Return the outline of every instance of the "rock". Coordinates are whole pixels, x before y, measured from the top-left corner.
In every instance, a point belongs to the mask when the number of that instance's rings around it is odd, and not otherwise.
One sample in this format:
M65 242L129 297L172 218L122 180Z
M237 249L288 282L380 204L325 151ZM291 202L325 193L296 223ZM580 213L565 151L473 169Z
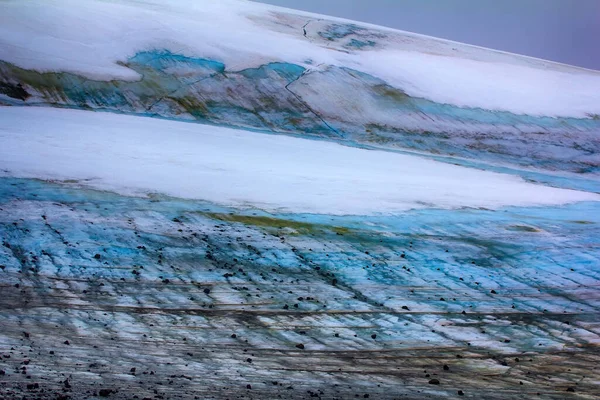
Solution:
M460 396L464 396L464 392L462 390L458 390L457 394Z
M113 392L113 390L109 389L101 389L98 393L99 396L102 397L109 397Z
M295 347L299 349L303 349L301 350L305 349L305 348L304 344L300 344L302 343L298 344L295 346Z
M101 255L97 253L94 255L95 260L96 258L98 261L101 257Z
M208 295L209 293L210 295L211 290L207 288L205 290L204 288L204 293Z
M372 339L376 339L377 337L377 335L376 334L372 334L371 337Z
M440 383L440 381L439 380L434 378L434 379L429 380L429 382L427 383L434 385L439 385Z
M570 392L575 392L575 389L572 387L570 387L565 391Z
M448 371L449 370L449 366L448 365L444 365L443 368L444 371Z

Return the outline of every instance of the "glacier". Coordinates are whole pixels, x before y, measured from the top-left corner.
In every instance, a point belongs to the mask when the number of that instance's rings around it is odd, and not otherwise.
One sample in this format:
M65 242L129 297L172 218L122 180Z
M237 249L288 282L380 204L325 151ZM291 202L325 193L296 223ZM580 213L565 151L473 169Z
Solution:
M240 0L194 1L4 0L0 9L0 398L229 399L238 398L503 399L590 399L598 397L600 326L600 72L361 23Z

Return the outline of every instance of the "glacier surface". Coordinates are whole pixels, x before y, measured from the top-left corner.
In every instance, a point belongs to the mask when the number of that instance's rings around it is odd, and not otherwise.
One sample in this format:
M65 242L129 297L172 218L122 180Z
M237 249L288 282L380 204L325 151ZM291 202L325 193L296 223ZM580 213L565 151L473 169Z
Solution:
M503 399L594 399L598 395L600 355L600 72L588 70L356 22L244 1L4 0L0 6L0 398L228 399L239 398Z

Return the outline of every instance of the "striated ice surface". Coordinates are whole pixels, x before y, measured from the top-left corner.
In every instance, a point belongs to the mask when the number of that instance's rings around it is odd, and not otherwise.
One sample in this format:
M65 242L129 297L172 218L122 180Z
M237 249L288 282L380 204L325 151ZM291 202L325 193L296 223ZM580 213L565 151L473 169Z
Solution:
M571 387L580 398L589 398L597 386L600 299L598 294L600 253L597 242L600 224L598 202L550 208L509 208L501 210L419 210L392 217L353 217L300 214L270 214L257 210L238 211L205 203L156 196L146 199L80 189L75 184L8 178L0 178L0 256L2 291L0 302L0 369L6 372L0 379L4 396L35 382L47 393L66 393L78 398L105 389L115 391L114 397L221 398L232 396L306 398L309 390L325 398L347 398L367 394L374 398L453 398L460 389L469 397L496 399L519 398L524 393L543 393L544 398L562 399ZM440 380L439 387L427 384L433 378Z

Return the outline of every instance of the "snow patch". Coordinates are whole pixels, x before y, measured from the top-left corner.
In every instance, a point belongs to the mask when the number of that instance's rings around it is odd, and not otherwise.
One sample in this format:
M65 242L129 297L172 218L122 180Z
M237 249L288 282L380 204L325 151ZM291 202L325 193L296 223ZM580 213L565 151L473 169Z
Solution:
M438 208L526 206L560 204L581 201L600 201L600 196L592 193L554 188L528 183L518 177L457 166L402 154L353 148L332 143L258 133L212 126L105 113L72 110L20 107L0 107L0 168L10 176L30 178L87 180L85 185L127 194L158 192L177 197L199 199L235 207L251 206L274 212L298 212L324 214L389 214L416 208Z

